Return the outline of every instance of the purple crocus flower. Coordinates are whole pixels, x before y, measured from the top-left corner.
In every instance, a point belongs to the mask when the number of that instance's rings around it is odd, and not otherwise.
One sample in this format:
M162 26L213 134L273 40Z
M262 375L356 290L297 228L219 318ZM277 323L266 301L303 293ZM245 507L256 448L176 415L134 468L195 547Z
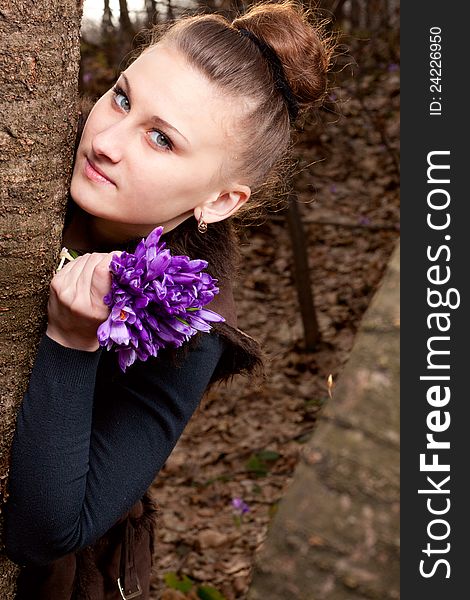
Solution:
M156 356L161 348L180 346L198 331L208 332L211 328L210 323L224 321L221 315L202 307L211 301L219 291L216 280L202 270L209 264L203 260L192 260L186 256L172 256L165 242L159 242L164 228L158 227L138 244L134 253L123 252L119 255L114 254L109 266L112 275L111 291L102 299L111 310L107 320L98 327L97 336L101 346L117 352L119 365L123 372L138 359L144 361L150 356Z
M244 514L250 511L250 509L248 505L244 502L242 498L236 497L237 498L233 498L231 502L232 506L235 510L241 514Z

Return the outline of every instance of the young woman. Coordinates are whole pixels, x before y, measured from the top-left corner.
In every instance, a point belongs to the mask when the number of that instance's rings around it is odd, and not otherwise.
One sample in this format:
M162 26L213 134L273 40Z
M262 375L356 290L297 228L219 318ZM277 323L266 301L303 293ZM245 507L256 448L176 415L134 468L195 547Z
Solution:
M71 200L63 235L63 245L82 255L59 270L51 282L47 329L41 342L27 392L19 412L12 450L8 501L5 507L5 542L7 555L21 566L17 598L62 600L79 599L149 598L155 507L146 492L169 455L209 385L237 373L251 373L262 362L256 341L237 329L231 284L239 253L232 218L258 206L289 149L291 129L300 112L317 107L323 100L332 45L300 6L290 0L279 4L259 4L231 23L217 14L185 17L156 34L152 42L119 77L115 86L100 98L87 117L77 149L70 191ZM178 351L166 350L121 372L115 354L98 347L97 328L110 314L102 299L111 287L109 265L113 251L129 250L157 226L163 226L164 238L173 252L209 261L208 271L219 280L220 292L208 306L226 318L224 323L214 323L211 333L198 333Z

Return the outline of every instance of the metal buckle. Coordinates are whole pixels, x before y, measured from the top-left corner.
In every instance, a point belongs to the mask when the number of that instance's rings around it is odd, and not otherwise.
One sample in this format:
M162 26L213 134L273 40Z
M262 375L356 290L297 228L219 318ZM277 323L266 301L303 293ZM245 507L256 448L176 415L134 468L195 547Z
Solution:
M137 581L136 580L137 590L135 591L130 591L126 594L124 590L121 585L120 578L117 579L117 582L118 586L121 596L124 600L129 600L133 598L135 598L141 595L142 595L142 591L138 577L136 577Z

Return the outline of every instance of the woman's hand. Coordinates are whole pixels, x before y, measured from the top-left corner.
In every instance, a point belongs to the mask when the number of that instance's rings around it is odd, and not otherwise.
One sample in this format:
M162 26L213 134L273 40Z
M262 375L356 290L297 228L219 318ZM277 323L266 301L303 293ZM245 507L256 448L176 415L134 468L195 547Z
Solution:
M95 351L100 347L97 338L97 328L108 317L110 309L103 303L103 297L109 292L111 285L111 274L109 270L109 264L114 253L93 253L81 256L66 265L56 273L51 282L48 306L48 325L46 333L50 338L62 345L71 348L88 351Z

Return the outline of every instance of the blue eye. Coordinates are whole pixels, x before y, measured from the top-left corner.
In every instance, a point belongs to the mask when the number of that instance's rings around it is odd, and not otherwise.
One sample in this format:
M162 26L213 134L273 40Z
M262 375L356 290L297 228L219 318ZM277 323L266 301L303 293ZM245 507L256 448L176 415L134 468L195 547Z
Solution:
M157 130L153 130L148 133L148 135L151 141L154 145L158 147L166 150L170 150L172 146L170 140L161 132Z
M130 104L128 99L123 90L118 87L114 87L113 89L114 95L114 101L117 105L118 107L127 112L130 110Z
M171 140L159 130L153 129L148 132L147 134L153 146L165 151L170 151L173 147ZM128 113L131 109L129 100L126 94L118 84L112 88L113 94L113 101L118 108Z

